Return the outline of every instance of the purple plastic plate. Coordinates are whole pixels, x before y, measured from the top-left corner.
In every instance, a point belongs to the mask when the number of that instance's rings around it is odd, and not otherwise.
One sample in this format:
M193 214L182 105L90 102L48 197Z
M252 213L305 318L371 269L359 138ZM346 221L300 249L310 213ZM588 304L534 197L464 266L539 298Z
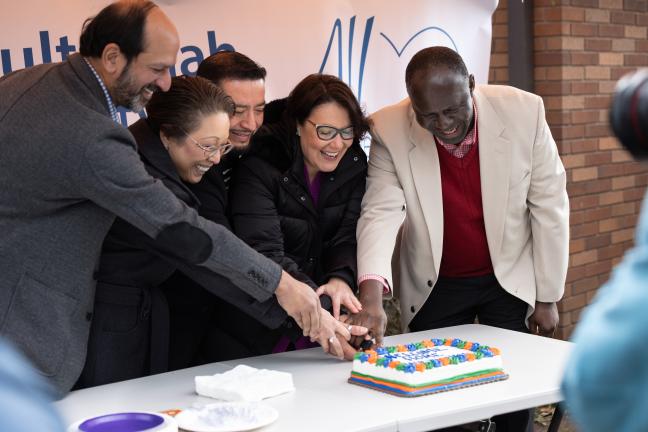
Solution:
M147 413L116 413L101 416L86 420L79 425L79 430L85 432L136 432L145 431L149 429L154 428L165 422L164 418L158 415Z

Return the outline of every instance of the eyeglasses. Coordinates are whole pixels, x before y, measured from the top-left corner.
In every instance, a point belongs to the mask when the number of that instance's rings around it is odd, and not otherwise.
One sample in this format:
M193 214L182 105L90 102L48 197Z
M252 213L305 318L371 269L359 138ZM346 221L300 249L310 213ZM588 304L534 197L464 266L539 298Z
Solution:
M320 139L325 141L329 141L333 139L339 134L343 140L348 140L354 138L354 130L353 125L342 129L339 129L329 125L320 125L313 122L307 119L307 121L315 127L317 135Z
M184 134L200 148L204 151L206 160L212 157L217 153L220 153L221 156L226 154L230 152L233 148L233 144L228 141L223 144L219 144L220 139L217 137L207 137L197 140L189 135L184 129L180 129Z

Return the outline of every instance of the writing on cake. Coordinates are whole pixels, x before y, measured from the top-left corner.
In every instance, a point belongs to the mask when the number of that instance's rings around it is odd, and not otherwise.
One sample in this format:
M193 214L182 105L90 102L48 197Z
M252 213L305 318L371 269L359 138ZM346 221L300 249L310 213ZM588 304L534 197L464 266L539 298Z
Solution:
M353 367L349 382L400 396L418 396L502 380L509 377L503 369L500 351L496 348L458 339L430 339L415 343L377 348L358 353L354 356Z

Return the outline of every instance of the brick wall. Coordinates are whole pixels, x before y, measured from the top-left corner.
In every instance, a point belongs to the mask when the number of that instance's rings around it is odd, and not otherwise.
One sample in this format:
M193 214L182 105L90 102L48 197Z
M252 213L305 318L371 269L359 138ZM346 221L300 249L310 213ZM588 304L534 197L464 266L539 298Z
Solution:
M508 25L507 6L508 0L500 0L497 8L492 17L492 38L489 77L489 83L494 84L509 84L509 75L508 66L509 62L508 49Z
M610 271L632 244L634 227L648 178L645 168L634 162L611 135L607 119L607 111L616 80L624 74L641 66L648 66L648 0L534 0L534 70L535 92L543 97L548 121L567 171L571 211L570 263L564 299L559 304L561 320L558 337L568 338L578 320L581 310L594 296L598 287L608 279ZM507 2L502 0L493 17L493 38L490 77L491 83L506 83L508 78L504 71L509 63L506 53L508 27L506 14Z

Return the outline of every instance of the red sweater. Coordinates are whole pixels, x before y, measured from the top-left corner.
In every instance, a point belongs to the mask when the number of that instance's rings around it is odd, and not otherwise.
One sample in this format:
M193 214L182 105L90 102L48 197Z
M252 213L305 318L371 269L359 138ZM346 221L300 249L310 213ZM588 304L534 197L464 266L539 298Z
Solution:
M478 145L476 141L469 152L462 158L453 157L442 145L437 143L437 148L440 164L443 204L444 226L442 257L439 275L446 277L471 277L492 274L493 270L489 252L484 222L480 178Z

